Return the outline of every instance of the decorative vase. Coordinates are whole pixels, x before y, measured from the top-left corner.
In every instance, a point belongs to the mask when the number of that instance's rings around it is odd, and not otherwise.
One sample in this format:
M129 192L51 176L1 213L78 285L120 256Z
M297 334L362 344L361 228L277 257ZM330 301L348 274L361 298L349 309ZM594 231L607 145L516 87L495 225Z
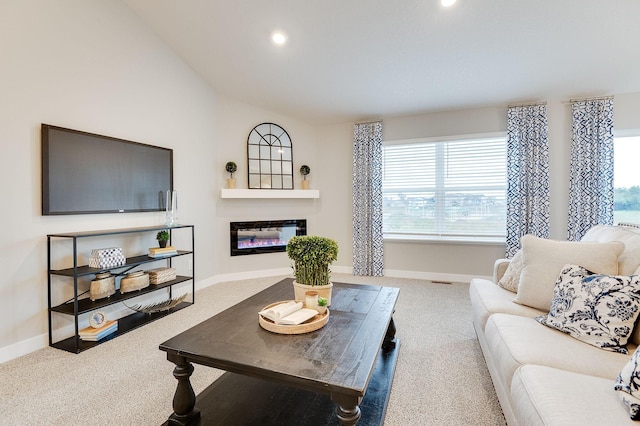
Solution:
M236 179L234 178L228 178L227 181L227 188L230 189L235 189L236 187Z
M302 180L301 185L303 190L308 190L309 188L309 181L307 180Z
M173 226L178 225L178 208L177 191L168 190L166 194L166 212L165 216L166 222L165 222L167 226Z
M327 299L327 306L331 306L331 295L333 284L329 283L330 284L319 286L314 286L303 284L301 284L294 280L293 283L295 300L298 301L305 302L305 293L308 291L318 291L318 297L323 297Z

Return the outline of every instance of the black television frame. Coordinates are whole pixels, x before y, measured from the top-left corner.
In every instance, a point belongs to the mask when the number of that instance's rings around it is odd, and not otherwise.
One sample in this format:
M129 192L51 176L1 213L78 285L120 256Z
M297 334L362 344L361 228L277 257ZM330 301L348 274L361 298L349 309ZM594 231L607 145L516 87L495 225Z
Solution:
M166 191L173 190L173 153L172 149L41 123L41 147L42 215L69 215L165 211ZM60 196L65 189L60 183L60 177L53 177L52 173L59 173L66 179L72 174L76 180L87 184L75 185L80 197L84 194L95 200L97 192L103 194L108 192L111 203L104 203L101 199L95 208L84 205L76 207L59 205L52 197ZM66 133L76 141L70 144L86 144L81 152L64 147L68 152L81 159L76 165L83 164L79 167L62 170L74 165L74 161L64 163L52 164L52 159L61 154L52 152L68 142L61 139ZM113 179L118 185L119 191L105 191L100 175L109 172L107 179ZM137 185L132 183L152 180L156 184L152 194L151 186ZM124 168L113 159L118 154L130 166ZM155 168L149 158L155 158L163 162ZM100 165L99 170L86 167L91 163ZM168 187L159 188L159 183L166 184L168 174ZM136 198L145 198L145 202L132 201ZM152 171L152 178L143 176ZM120 194L120 198L114 197L115 192ZM142 197L138 191L146 191ZM103 190L92 191L94 187ZM123 182L130 183L123 186ZM125 205L125 201L132 204ZM148 167L137 167L144 165Z

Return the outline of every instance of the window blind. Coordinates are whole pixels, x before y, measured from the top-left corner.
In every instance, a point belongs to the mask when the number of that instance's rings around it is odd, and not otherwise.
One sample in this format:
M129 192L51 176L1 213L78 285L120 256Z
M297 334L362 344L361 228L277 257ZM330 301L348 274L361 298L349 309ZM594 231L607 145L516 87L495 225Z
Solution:
M505 235L506 211L505 199L506 187L506 141L504 137L385 145L383 149L383 228L385 234L472 237L501 237Z

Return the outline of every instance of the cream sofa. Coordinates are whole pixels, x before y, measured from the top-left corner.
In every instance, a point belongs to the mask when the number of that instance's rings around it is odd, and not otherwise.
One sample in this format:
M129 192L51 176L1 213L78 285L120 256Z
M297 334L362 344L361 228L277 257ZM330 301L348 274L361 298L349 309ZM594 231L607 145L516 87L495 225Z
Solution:
M627 363L640 341L638 326L627 345L629 354L612 352L590 345L538 322L533 318L545 314L550 308L542 309L513 302L520 295L497 285L507 270L510 261L502 259L495 262L493 281L474 278L469 285L474 327L508 425L613 425L638 424L630 419L629 412L613 388L616 377ZM589 230L582 241L603 243L618 241L624 244L617 259L617 275L632 275L640 265L640 229L627 226L610 226L598 225Z

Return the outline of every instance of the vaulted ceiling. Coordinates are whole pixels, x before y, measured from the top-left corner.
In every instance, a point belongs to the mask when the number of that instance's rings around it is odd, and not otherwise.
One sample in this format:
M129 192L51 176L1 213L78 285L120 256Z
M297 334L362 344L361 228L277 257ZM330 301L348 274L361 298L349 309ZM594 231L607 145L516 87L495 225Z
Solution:
M453 7L445 8L436 0L122 0L182 58L219 93L311 123L324 124L427 112L536 101L640 92L640 0L458 0ZM276 28L286 32L288 39L284 46L273 45L269 37Z

